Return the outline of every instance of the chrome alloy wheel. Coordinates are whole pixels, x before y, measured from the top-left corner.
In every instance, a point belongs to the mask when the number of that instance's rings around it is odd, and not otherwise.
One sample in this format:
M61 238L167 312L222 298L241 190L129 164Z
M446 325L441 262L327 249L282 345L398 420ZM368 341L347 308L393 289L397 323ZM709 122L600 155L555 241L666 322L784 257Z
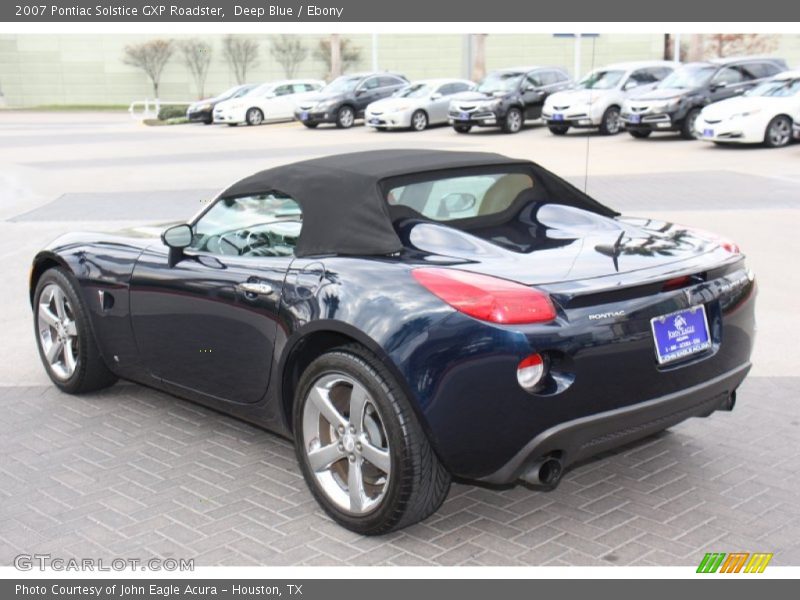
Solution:
M508 131L515 133L519 131L522 127L522 114L517 110L512 110L506 115L507 127Z
M67 380L73 375L76 369L78 360L79 342L74 312L70 303L61 287L54 283L50 283L41 291L37 312L37 326L40 345L47 362L51 371L58 379Z
M320 488L331 502L344 512L359 516L367 514L378 508L388 489L391 473L391 459L387 433L376 405L365 388L351 377L340 373L330 373L317 379L308 392L303 407L302 434L303 448L309 466Z
M621 126L620 112L616 109L608 110L605 116L605 128L608 133L612 135L619 133Z
M422 131L426 129L428 124L428 120L426 114L421 111L416 111L412 116L412 128L416 131Z
M350 128L354 124L355 116L353 110L349 107L346 106L339 109L338 117L339 123L342 128Z
M252 108L248 110L246 117L247 123L251 125L260 125L263 120L263 114L261 110L257 108Z

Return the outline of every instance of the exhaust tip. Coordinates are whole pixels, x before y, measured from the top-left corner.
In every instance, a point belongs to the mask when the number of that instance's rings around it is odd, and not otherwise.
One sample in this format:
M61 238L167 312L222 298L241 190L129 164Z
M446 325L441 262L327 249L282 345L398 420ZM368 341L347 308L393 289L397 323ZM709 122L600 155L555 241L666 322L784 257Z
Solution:
M563 471L563 467L561 461L556 458L550 457L536 462L520 479L534 486L548 490L554 489L560 481Z
M731 411L734 409L736 402L736 391L734 390L728 397L725 403L723 404L722 409L727 411Z

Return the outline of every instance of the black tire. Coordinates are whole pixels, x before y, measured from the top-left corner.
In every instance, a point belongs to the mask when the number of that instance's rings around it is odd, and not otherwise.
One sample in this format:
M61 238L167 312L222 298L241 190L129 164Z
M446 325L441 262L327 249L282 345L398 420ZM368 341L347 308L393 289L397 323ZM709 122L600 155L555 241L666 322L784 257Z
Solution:
M305 479L314 497L330 517L345 528L363 535L380 535L415 524L436 512L446 498L451 482L450 475L437 458L401 387L381 362L361 346L352 344L328 352L315 359L302 374L296 390L293 416L296 454ZM383 421L390 452L392 473L381 501L371 512L363 515L353 515L340 509L321 488L309 466L303 438L303 415L308 393L314 383L330 373L344 374L361 384L369 394Z
M778 148L787 146L792 140L792 121L788 116L782 115L778 115L772 119L765 130L764 145L769 148Z
M203 121L203 122L205 125L209 125L213 124L213 118L208 118Z
M353 126L356 117L354 109L348 105L343 105L337 110L336 119L336 127L342 129L348 129Z
M226 124L230 127L234 127L238 126L238 123L228 123Z
M511 107L507 112L501 128L504 133L510 133L508 134L518 133L522 128L524 124L524 117L522 111L516 107Z
M680 134L683 139L690 140L698 139L694 128L696 120L700 113L700 108L694 108L689 111L686 116L681 127Z
M61 391L71 394L82 394L102 389L112 385L119 379L107 367L97 347L89 315L71 275L61 268L51 268L43 273L37 283L34 295L34 330L39 354L46 371L51 380ZM69 303L77 333L77 359L74 371L69 378L64 379L57 376L48 362L42 344L39 332L40 321L39 308L42 293L49 284L54 284L60 288Z
M617 135L622 129L622 124L620 120L620 108L616 106L609 106L603 114L599 130L602 135Z
M637 129L627 129L628 133L635 138L640 139L644 139L650 136L653 130Z
M548 125L548 128L551 133L555 135L565 135L568 131L570 127L567 125Z
M410 122L411 124L411 129L414 131L424 131L428 126L429 122L427 113L423 110L417 110L412 114Z
M264 120L264 115L261 109L254 107L247 109L246 116L246 122L248 126L257 125L261 125Z
M455 131L460 134L466 134L470 132L472 128L472 126L468 125L454 125L453 127L454 131Z
M303 121L303 125L308 128L313 129L318 127L319 124L320 123Z

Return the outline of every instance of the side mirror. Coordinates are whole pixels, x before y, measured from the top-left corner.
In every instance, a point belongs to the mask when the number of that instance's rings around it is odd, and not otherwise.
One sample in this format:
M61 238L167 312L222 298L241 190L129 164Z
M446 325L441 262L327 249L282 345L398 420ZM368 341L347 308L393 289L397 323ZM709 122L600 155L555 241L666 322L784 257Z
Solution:
M435 93L433 93L430 97L431 100L438 100L442 98L443 96L441 93L437 92Z
M366 90L363 88L362 88L355 90L355 96L360 96L364 94Z
M187 224L180 224L171 227L162 232L161 237L162 242L171 249L183 249L189 246L192 241L193 234L191 226Z
M719 82L713 83L711 85L711 90L714 91L728 87L728 83L723 81Z
M532 85L529 84L524 86L522 90L523 92L524 93L533 92L537 91L536 87Z
M632 89L638 87L638 82L635 80L630 79L626 82L623 87L623 90L627 91Z

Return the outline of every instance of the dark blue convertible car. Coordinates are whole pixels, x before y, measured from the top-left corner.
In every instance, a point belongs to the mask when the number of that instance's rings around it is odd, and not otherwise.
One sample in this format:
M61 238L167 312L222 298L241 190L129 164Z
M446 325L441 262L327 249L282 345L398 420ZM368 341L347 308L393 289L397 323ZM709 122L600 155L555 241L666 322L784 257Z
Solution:
M195 218L157 233L133 230L113 235L75 233L63 236L34 257L29 291L41 359L54 384L67 393L90 392L126 378L210 406L294 439L301 470L317 501L337 522L359 533L379 534L413 524L435 512L447 494L452 476L499 485L520 481L552 489L568 465L695 417L733 408L736 391L749 370L754 330L755 281L735 243L671 223L621 216L534 163L493 154L398 150L350 154L306 161L262 171L231 186Z

